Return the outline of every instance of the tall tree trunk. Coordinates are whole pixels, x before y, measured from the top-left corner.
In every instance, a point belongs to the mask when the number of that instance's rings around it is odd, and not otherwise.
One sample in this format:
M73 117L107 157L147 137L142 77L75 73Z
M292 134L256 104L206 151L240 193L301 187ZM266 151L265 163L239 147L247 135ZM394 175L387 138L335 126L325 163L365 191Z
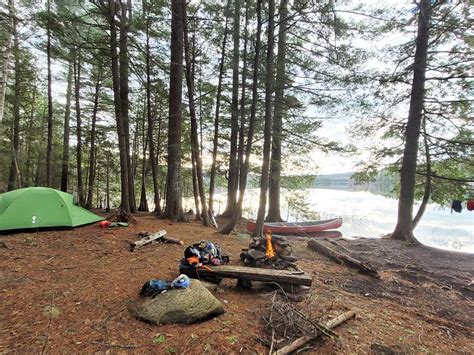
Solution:
M63 143L62 167L61 176L61 191L67 192L68 188L69 159L69 149L70 127L70 109L72 89L73 63L69 62L68 65L67 88L66 97L66 103L64 120Z
M148 133L145 129L145 113L142 118L142 132L141 130L142 136L142 161L141 184L141 189L140 200L139 204L138 211L147 212L149 211L146 192L146 176L148 170L146 166L147 157L146 155L148 147ZM145 111L147 106L145 102Z
M275 99L275 103L272 134L272 147L270 173L269 196L269 207L266 220L273 222L278 222L283 220L281 216L280 205L281 162L281 142L282 128L284 109L284 92L286 80L285 64L286 58L286 33L288 29L287 23L288 13L288 0L281 0L279 15L278 55L276 61Z
M140 129L139 125L140 123L138 119L136 119L133 131L133 137L131 153L131 160L132 172L133 180L135 181L137 175L138 163L139 158L138 158L140 147L139 137L141 132L140 133Z
M5 44L1 51L2 63L0 69L0 123L2 123L4 114L5 104L5 98L7 86L8 75L12 49L12 40L15 29L16 23L15 25L16 18L15 5L14 0L8 0L8 10L9 14L8 21L9 21L8 26L5 30Z
M110 153L107 152L106 155L106 206L105 211L108 212L110 211L110 162L111 158Z
M234 228L241 214L246 186L252 145L254 133L257 108L258 94L258 83L261 41L261 30L262 26L261 11L262 0L257 0L256 8L257 18L257 27L255 47L255 53L253 63L253 70L252 97L249 122L247 136L247 142L245 150L245 159L240 174L239 198L237 203L237 207L228 223L220 230L220 233L229 234Z
M162 128L162 120L163 118L161 114L158 117L158 124L156 144L156 156L149 158L155 160L157 175L157 181L160 173L160 165L159 167L162 139L162 134L161 136ZM162 193L158 193L158 203L157 208L155 205L155 211L158 215L162 213L161 203L161 199ZM158 186L158 192L165 191L166 187L166 179L161 179L161 182ZM156 117L156 111L155 109L153 117Z
M128 180L130 213L136 211L135 189L133 169L131 162L130 145L129 120L129 101L128 96L129 92L128 77L128 68L129 64L128 51L128 36L131 20L131 3L127 0L127 5L121 0L119 0L121 12L120 21L119 61L120 63L119 68L120 96L120 100L123 128L124 128L126 149L128 172Z
M274 48L274 24L275 4L275 0L269 0L268 23L268 41L267 46L266 69L265 103L264 141L262 170L261 174L259 206L256 224L256 228L253 235L259 237L263 235L263 228L267 198L267 192L269 181L269 170L270 158L272 122L272 111L273 107L272 103L273 87L273 64L274 56L273 52Z
M246 104L246 91L247 69L247 57L248 35L249 9L248 1L246 0L245 3L245 13L244 36L244 48L243 57L242 80L242 84L240 104L240 121L239 134L238 157L237 164L239 168L239 178L238 185L240 190L241 183L244 177L242 176L241 172L243 169L244 162L245 138L246 114L245 106Z
M48 86L47 90L48 102L48 122L47 139L46 162L46 182L48 187L53 187L52 166L52 155L53 133L53 112L52 95L51 88L52 84L51 69L51 35L50 31L51 25L50 0L47 0L47 11L48 15L47 24L47 78Z
M168 134L168 143L167 147L168 153L167 181L166 198L166 205L165 216L173 220L184 220L181 197L181 116L182 94L182 74L183 52L183 14L184 0L171 0L172 17L171 30L171 52L170 75L169 109Z
M115 1L108 1L108 11L106 14L110 29L110 43L111 57L112 77L114 96L114 107L115 111L117 132L119 144L120 165L121 187L121 194L120 213L126 216L130 215L129 178L129 167L127 155L127 142L121 108L120 81L120 75L117 48L117 33L115 23L116 7Z
M158 173L157 162L155 159L155 146L153 137L154 123L154 115L152 115L151 98L151 87L150 48L150 38L149 34L150 20L147 16L146 25L146 93L146 100L148 128L149 159L151 164L153 186L154 196L154 211L159 214L161 212L160 203L160 199L158 183Z
M202 164L202 159L200 152L198 134L198 124L196 116L194 93L194 73L192 69L192 62L188 37L186 7L186 3L183 1L183 33L185 52L186 74L187 90L188 94L191 128L191 146L193 153L196 172L197 184L200 199L203 225L208 227L209 223L209 219L206 198L204 190L204 184Z
M95 145L96 137L96 124L98 108L100 89L101 89L102 73L102 68L99 66L98 70L95 88L94 101L92 114L92 118L90 136L90 144L89 167L89 177L88 192L87 199L86 208L91 209L93 202L93 191L95 182L96 166L96 149ZM101 64L98 65L101 66Z
M398 209L398 218L396 227L391 237L395 239L405 240L411 244L419 244L413 233L413 210L419 137L425 93L425 76L427 65L427 53L429 38L429 30L431 19L431 5L429 0L421 0L419 7L420 9L418 17L418 32L416 42L416 47L414 65L414 71L408 120L405 135L405 145L400 177L400 195Z
M84 188L82 172L82 127L81 114L80 99L81 61L81 55L80 48L78 48L75 54L74 65L75 91L75 107L76 111L77 131L76 163L77 169L77 182L79 205L83 206L85 205L84 192Z
M233 33L233 62L231 112L231 125L230 148L227 195L227 201L226 208L222 215L228 217L232 216L232 214L236 207L236 199L238 184L238 171L237 158L239 122L238 123L239 79L239 54L240 32L240 0L234 0Z
M413 230L415 229L422 217L426 209L427 204L428 204L431 193L432 183L431 170L431 159L427 137L426 130L426 117L423 117L423 133L424 133L423 137L425 153L426 165L426 179L425 183L424 194L420 205L416 215L413 220Z
M14 17L12 30L13 34L13 47L15 68L14 77L13 113L11 145L12 151L12 158L8 182L8 191L14 190L16 188L21 188L21 180L18 160L19 146L20 113L20 90L21 86L20 79L20 63L19 42L17 28L17 20L13 6L13 4L10 4L10 15Z
M199 201L199 188L197 174L196 163L196 159L195 154L193 149L192 152L192 179L193 193L195 205L195 220L200 221L201 221L201 209Z
M31 148L32 144L31 140L27 140L26 145L26 158L25 171L24 186L27 187L31 186L33 184L32 177L32 170L33 172L32 162L33 156L32 158ZM37 91L37 87L38 86L34 85L33 90L33 94L29 117L28 128L28 132L32 132L34 125L35 119L36 99Z
M219 122L220 106L222 87L222 80L224 72L224 64L225 60L226 46L228 31L228 14L230 6L231 0L228 0L226 8L225 17L225 25L223 41L222 42L218 81L216 97L216 103L214 123L213 152L212 150L212 162L210 176L209 199L209 213L214 214L214 198L215 188L216 172L217 158L218 140Z

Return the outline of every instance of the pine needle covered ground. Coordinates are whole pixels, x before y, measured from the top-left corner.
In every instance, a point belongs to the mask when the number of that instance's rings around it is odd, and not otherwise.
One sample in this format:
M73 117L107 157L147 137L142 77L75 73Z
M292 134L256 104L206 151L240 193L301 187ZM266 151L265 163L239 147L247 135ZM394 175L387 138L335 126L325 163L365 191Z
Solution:
M242 291L235 288L235 280L226 280L215 294L223 303L226 311L224 315L199 324L155 326L138 321L127 312L128 302L139 298L138 293L144 282L152 278L173 279L176 275L184 247L172 244L151 245L135 252L128 252L128 242L135 240L138 232L166 229L169 235L183 240L186 246L203 238L218 242L231 257L231 263L237 263L241 248L248 246L248 241L236 235L224 236L193 222L177 224L157 219L149 214L137 214L135 223L128 228L102 229L95 225L64 231L47 231L0 236L3 246L0 251L0 353L62 353L66 352L89 353L108 350L142 353L214 353L221 352L268 353L264 340L268 338L264 319L273 295L269 290L258 286L253 291ZM300 267L313 276L313 285L306 298L296 305L313 319L323 322L350 309L356 311L358 316L334 330L340 337L324 338L313 343L309 351L324 353L375 353L388 348L402 352L469 352L474 348L473 329L473 293L468 285L472 278L474 256L408 248L396 241L378 240L362 240L342 243L346 248L378 267L382 275L380 281L334 263L307 248L305 239L292 242Z

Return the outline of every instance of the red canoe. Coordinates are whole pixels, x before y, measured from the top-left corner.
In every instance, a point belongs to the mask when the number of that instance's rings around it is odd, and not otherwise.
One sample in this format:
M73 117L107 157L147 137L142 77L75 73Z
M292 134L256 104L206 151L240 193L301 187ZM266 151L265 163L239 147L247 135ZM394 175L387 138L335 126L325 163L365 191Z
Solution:
M319 232L322 231L339 228L342 224L343 221L341 217L328 220L313 221L307 222L276 222L272 223L268 222L264 224L264 232L270 232L276 234L299 234ZM252 220L248 220L247 225L247 229L250 233L254 231L256 227L256 221Z

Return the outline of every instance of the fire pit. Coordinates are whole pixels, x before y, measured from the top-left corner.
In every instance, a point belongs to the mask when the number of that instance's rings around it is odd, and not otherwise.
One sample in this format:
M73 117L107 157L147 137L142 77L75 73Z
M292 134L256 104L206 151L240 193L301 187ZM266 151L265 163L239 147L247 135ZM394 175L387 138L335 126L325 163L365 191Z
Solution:
M246 266L277 269L284 270L299 270L299 269L296 263L297 259L293 255L292 249L285 237L274 235L268 232L264 238L254 238L250 244L248 249L244 249L240 256L242 263Z

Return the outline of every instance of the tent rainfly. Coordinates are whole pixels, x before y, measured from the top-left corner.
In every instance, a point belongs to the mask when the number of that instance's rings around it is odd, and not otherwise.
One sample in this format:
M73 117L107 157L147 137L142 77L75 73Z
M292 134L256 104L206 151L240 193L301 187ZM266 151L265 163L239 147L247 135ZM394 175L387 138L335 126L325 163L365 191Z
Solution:
M104 219L74 204L74 197L73 195L50 188L40 187L33 187L14 190L0 195L0 231L50 227L74 227L97 222Z

